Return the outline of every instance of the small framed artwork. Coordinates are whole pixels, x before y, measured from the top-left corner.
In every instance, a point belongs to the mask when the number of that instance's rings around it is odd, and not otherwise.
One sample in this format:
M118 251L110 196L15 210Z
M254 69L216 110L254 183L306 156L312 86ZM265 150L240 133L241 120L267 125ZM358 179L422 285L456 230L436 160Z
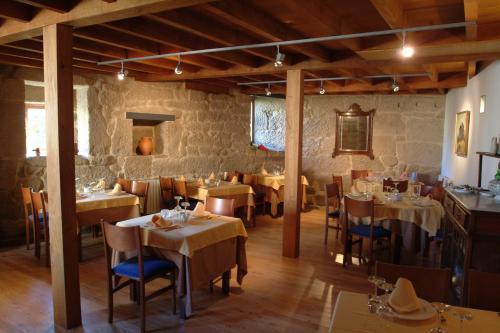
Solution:
M467 157L468 151L469 129L470 115L470 111L464 111L457 113L456 117L455 134L455 152L457 156Z

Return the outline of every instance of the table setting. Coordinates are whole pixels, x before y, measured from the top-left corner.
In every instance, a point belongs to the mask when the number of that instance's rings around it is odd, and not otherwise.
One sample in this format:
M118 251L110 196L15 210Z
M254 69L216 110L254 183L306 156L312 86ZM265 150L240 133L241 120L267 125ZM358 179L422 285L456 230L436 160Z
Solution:
M381 277L373 275L368 277L368 281L373 285L374 291L369 295L358 293L343 291L339 293L329 326L329 332L340 333L356 332L361 333L403 332L434 333L463 333L472 332L491 333L500 331L500 318L496 312L459 307L440 302L430 302L417 296L411 281L401 277L393 285ZM378 290L384 291L378 296Z

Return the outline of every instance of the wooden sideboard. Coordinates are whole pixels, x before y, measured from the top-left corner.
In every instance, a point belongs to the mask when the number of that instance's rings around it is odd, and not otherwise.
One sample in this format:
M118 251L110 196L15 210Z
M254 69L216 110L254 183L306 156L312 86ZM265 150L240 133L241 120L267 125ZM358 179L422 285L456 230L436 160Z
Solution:
M457 193L448 188L445 193L444 204L446 214L443 232L443 239L441 257L441 267L452 268L452 303L460 305L467 305L468 268L472 268L477 270L500 273L500 203L491 198L475 194L463 194Z

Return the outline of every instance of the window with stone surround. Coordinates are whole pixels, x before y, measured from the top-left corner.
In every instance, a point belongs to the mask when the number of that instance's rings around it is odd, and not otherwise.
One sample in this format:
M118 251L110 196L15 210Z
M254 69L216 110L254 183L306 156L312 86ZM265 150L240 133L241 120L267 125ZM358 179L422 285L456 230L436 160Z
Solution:
M43 103L38 104L28 103L25 106L25 117L26 139L26 156L28 157L37 156L36 151L38 149L41 156L46 156L47 152L46 146L45 123L45 108Z
M252 144L257 145L263 145L269 149L275 151L284 151L285 145L285 100L280 98L264 97L256 96L252 102L251 113Z

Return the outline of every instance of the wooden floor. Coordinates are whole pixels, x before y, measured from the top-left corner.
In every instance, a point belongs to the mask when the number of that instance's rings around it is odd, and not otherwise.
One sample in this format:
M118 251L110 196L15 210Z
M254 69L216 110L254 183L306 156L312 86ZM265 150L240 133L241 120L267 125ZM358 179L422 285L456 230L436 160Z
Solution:
M323 245L324 229L324 212L321 208L302 214L301 235L301 256L297 260L281 257L281 242L282 220L259 216L257 222L257 228L248 228L249 238L247 243L248 273L241 288L233 278L230 296L223 296L218 286L211 295L207 289L197 291L193 298L195 315L185 321L172 314L170 294L165 295L147 304L147 332L326 332L337 293L341 290L368 292L370 287L366 280L366 269L354 266L344 270L341 264L341 249L332 231L328 248ZM52 322L53 318L50 279L50 271L27 250L23 247L0 252L0 332L53 332ZM80 268L83 327L73 330L77 332L137 332L139 327L139 307L128 300L128 289L115 295L115 319L113 325L107 324L105 269L101 242L85 248L86 258Z

